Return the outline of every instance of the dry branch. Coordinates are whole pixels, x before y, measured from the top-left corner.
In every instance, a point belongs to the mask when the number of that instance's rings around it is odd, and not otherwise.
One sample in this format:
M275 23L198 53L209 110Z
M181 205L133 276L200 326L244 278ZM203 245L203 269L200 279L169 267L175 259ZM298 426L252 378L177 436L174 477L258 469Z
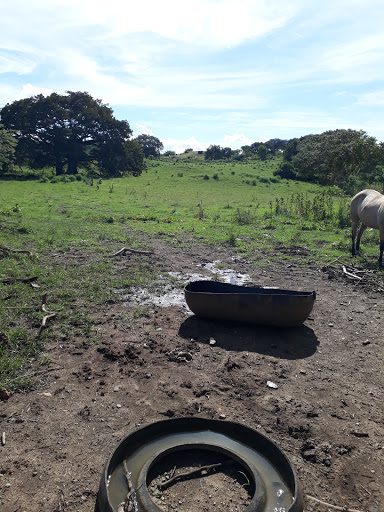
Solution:
M34 281L38 279L38 276L32 276L34 277L27 278L23 278L9 277L1 280L2 283L5 284L10 284L16 282L32 283Z
M46 324L48 320L55 317L57 313L51 313L44 316L38 332L37 337L39 337L44 329L46 328ZM47 313L48 311L46 307L46 303L47 295L46 292L42 297L41 309L42 311Z
M347 270L345 266L343 265L342 267L344 275L346 275L346 276L354 279L361 280L362 278L348 271Z
M333 505L324 501L318 499L314 497L307 495L306 497L311 500L328 507L329 508L333 508L331 509L338 510L344 512L362 512L362 511L355 509L350 509L350 508Z
M205 466L186 472L176 475L165 482L159 484L158 487L162 491L173 485L174 483L196 477L197 476L204 476L211 472L234 463L235 462L232 460Z
M112 255L111 256L111 257L115 257L119 255L123 255L127 252L129 252L135 254L149 255L153 254L153 251L146 251L138 250L127 247L124 247Z
M126 496L125 501L119 504L117 511L118 512L134 512L135 508L134 507L134 489L132 479L126 463L126 460L123 461L124 471L125 477L127 482L128 492Z
M12 249L4 246L0 246L0 251L6 252L17 253L23 253L28 254L32 259L32 254L30 251L26 250L22 250Z
M56 313L51 313L51 314L44 316L44 318L43 319L37 335L39 337L44 329L46 328L46 322L50 319L56 316Z

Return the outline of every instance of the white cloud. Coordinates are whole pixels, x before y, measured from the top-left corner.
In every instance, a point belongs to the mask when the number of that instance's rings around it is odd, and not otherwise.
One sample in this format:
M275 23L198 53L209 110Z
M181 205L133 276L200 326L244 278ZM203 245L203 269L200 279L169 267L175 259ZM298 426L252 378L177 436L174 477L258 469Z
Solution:
M191 148L196 151L199 150L206 150L210 144L203 142L199 141L193 136L184 140L180 140L171 138L166 138L162 140L164 147L164 151L169 150L174 151L178 154L183 153L185 149Z
M190 148L196 151L201 150L205 151L211 144L216 144L222 147L231 147L231 149L240 149L241 146L250 144L253 142L243 134L236 134L230 135L224 135L222 139L217 141L205 142L202 141L193 136L184 140L180 140L169 138L163 139L164 150L170 150L174 151L178 154L183 153L185 149Z
M224 137L221 144L220 145L224 147L230 147L233 149L238 149L242 146L251 144L255 141L252 141L247 137L243 134L240 134L236 133L232 135L224 135Z
M368 106L373 107L383 107L384 105L384 90L379 90L374 92L363 94L360 96L357 102L360 105Z
M18 56L4 55L0 55L0 74L5 73L15 73L21 75L27 74L32 72L36 66L35 62L27 58Z
M151 135L153 136L154 134L152 130L147 126L139 123L135 123L136 128L137 129L133 131L133 137L136 137L141 134Z
M32 84L28 83L22 87L21 93L20 93L22 98L36 95L41 94L45 96L51 95L53 91L51 89L34 86Z

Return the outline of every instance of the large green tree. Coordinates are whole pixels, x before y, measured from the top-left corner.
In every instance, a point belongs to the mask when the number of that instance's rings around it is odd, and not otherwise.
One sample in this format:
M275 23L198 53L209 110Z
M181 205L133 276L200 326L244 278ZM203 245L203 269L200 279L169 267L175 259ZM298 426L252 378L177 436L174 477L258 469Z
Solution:
M338 129L340 130L327 131L318 135L309 135L288 141L284 154L284 162L277 173L283 176L288 172L297 179L335 185L345 188L361 179L373 177L376 172L378 166L384 163L384 149L382 144L362 130L358 131L349 129Z
M7 132L0 123L0 174L7 171L11 170L14 160L15 149L17 142L15 138L11 133Z
M151 135L145 134L141 134L134 139L140 146L146 158L150 156L158 157L163 148L163 143L156 137Z
M112 109L86 92L76 92L69 91L64 95L53 93L48 96L39 95L16 101L3 107L0 114L2 122L7 129L14 130L19 143L16 152L16 159L19 164L26 164L36 168L46 166L54 166L58 175L63 174L66 165L66 173L75 174L80 166L87 167L91 161L97 161L105 169L103 165L105 152L117 151L115 162L119 162L117 168L109 165L109 172L113 174L120 173L140 173L143 168L122 168L121 163L124 159L124 143L129 140L132 132L127 121L118 121L113 115Z
M224 152L223 148L219 145L210 145L207 149L204 156L205 156L205 160L216 160L223 159L224 157Z

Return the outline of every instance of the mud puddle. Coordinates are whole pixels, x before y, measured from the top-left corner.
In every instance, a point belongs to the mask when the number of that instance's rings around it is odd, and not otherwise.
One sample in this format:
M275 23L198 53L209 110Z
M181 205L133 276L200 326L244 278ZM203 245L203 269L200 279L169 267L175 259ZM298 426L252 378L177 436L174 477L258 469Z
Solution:
M242 285L252 280L249 275L239 273L232 269L219 269L220 261L219 261L209 262L201 265L201 268L209 272L212 276L200 273L195 273L169 272L161 277L155 284L155 290L150 290L146 288L133 288L129 294L123 296L126 306L132 306L139 305L143 307L153 306L164 307L179 306L184 310L186 315L192 314L185 303L184 288L190 281L207 280L218 280L224 282L238 285Z

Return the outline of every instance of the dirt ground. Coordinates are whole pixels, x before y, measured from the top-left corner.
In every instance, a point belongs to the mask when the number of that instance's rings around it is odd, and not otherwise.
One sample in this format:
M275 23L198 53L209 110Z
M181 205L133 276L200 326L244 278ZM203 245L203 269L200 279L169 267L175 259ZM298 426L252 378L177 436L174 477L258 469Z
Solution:
M139 427L165 419L196 416L240 422L266 435L286 453L299 477L307 512L343 511L382 512L384 500L383 326L383 293L368 289L355 280L302 261L303 251L292 249L293 262L270 263L267 255L255 254L255 260L263 257L264 265L260 267L233 255L227 250L200 245L195 241L187 248L178 248L163 240L151 240L147 244L153 255L128 254L116 257L113 264L123 270L143 259L166 274L172 271L174 290L167 288L156 299L142 291L92 313L100 343L85 346L76 339L65 339L48 343L46 354L52 362L36 375L35 390L25 394L16 394L0 402L0 435L5 432L5 445L0 447L0 511L5 512L93 512L103 466L118 442ZM317 292L317 300L309 319L299 328L281 329L202 320L191 314L183 299L181 283L194 278L215 279L215 268L232 269L232 276L238 281L243 273L249 276L250 284ZM196 504L189 506L181 498L177 510L184 512L196 511ZM244 510L243 502L228 504L228 510ZM235 485L223 482L223 493ZM169 292L174 300L162 300ZM268 380L277 385L269 388Z

